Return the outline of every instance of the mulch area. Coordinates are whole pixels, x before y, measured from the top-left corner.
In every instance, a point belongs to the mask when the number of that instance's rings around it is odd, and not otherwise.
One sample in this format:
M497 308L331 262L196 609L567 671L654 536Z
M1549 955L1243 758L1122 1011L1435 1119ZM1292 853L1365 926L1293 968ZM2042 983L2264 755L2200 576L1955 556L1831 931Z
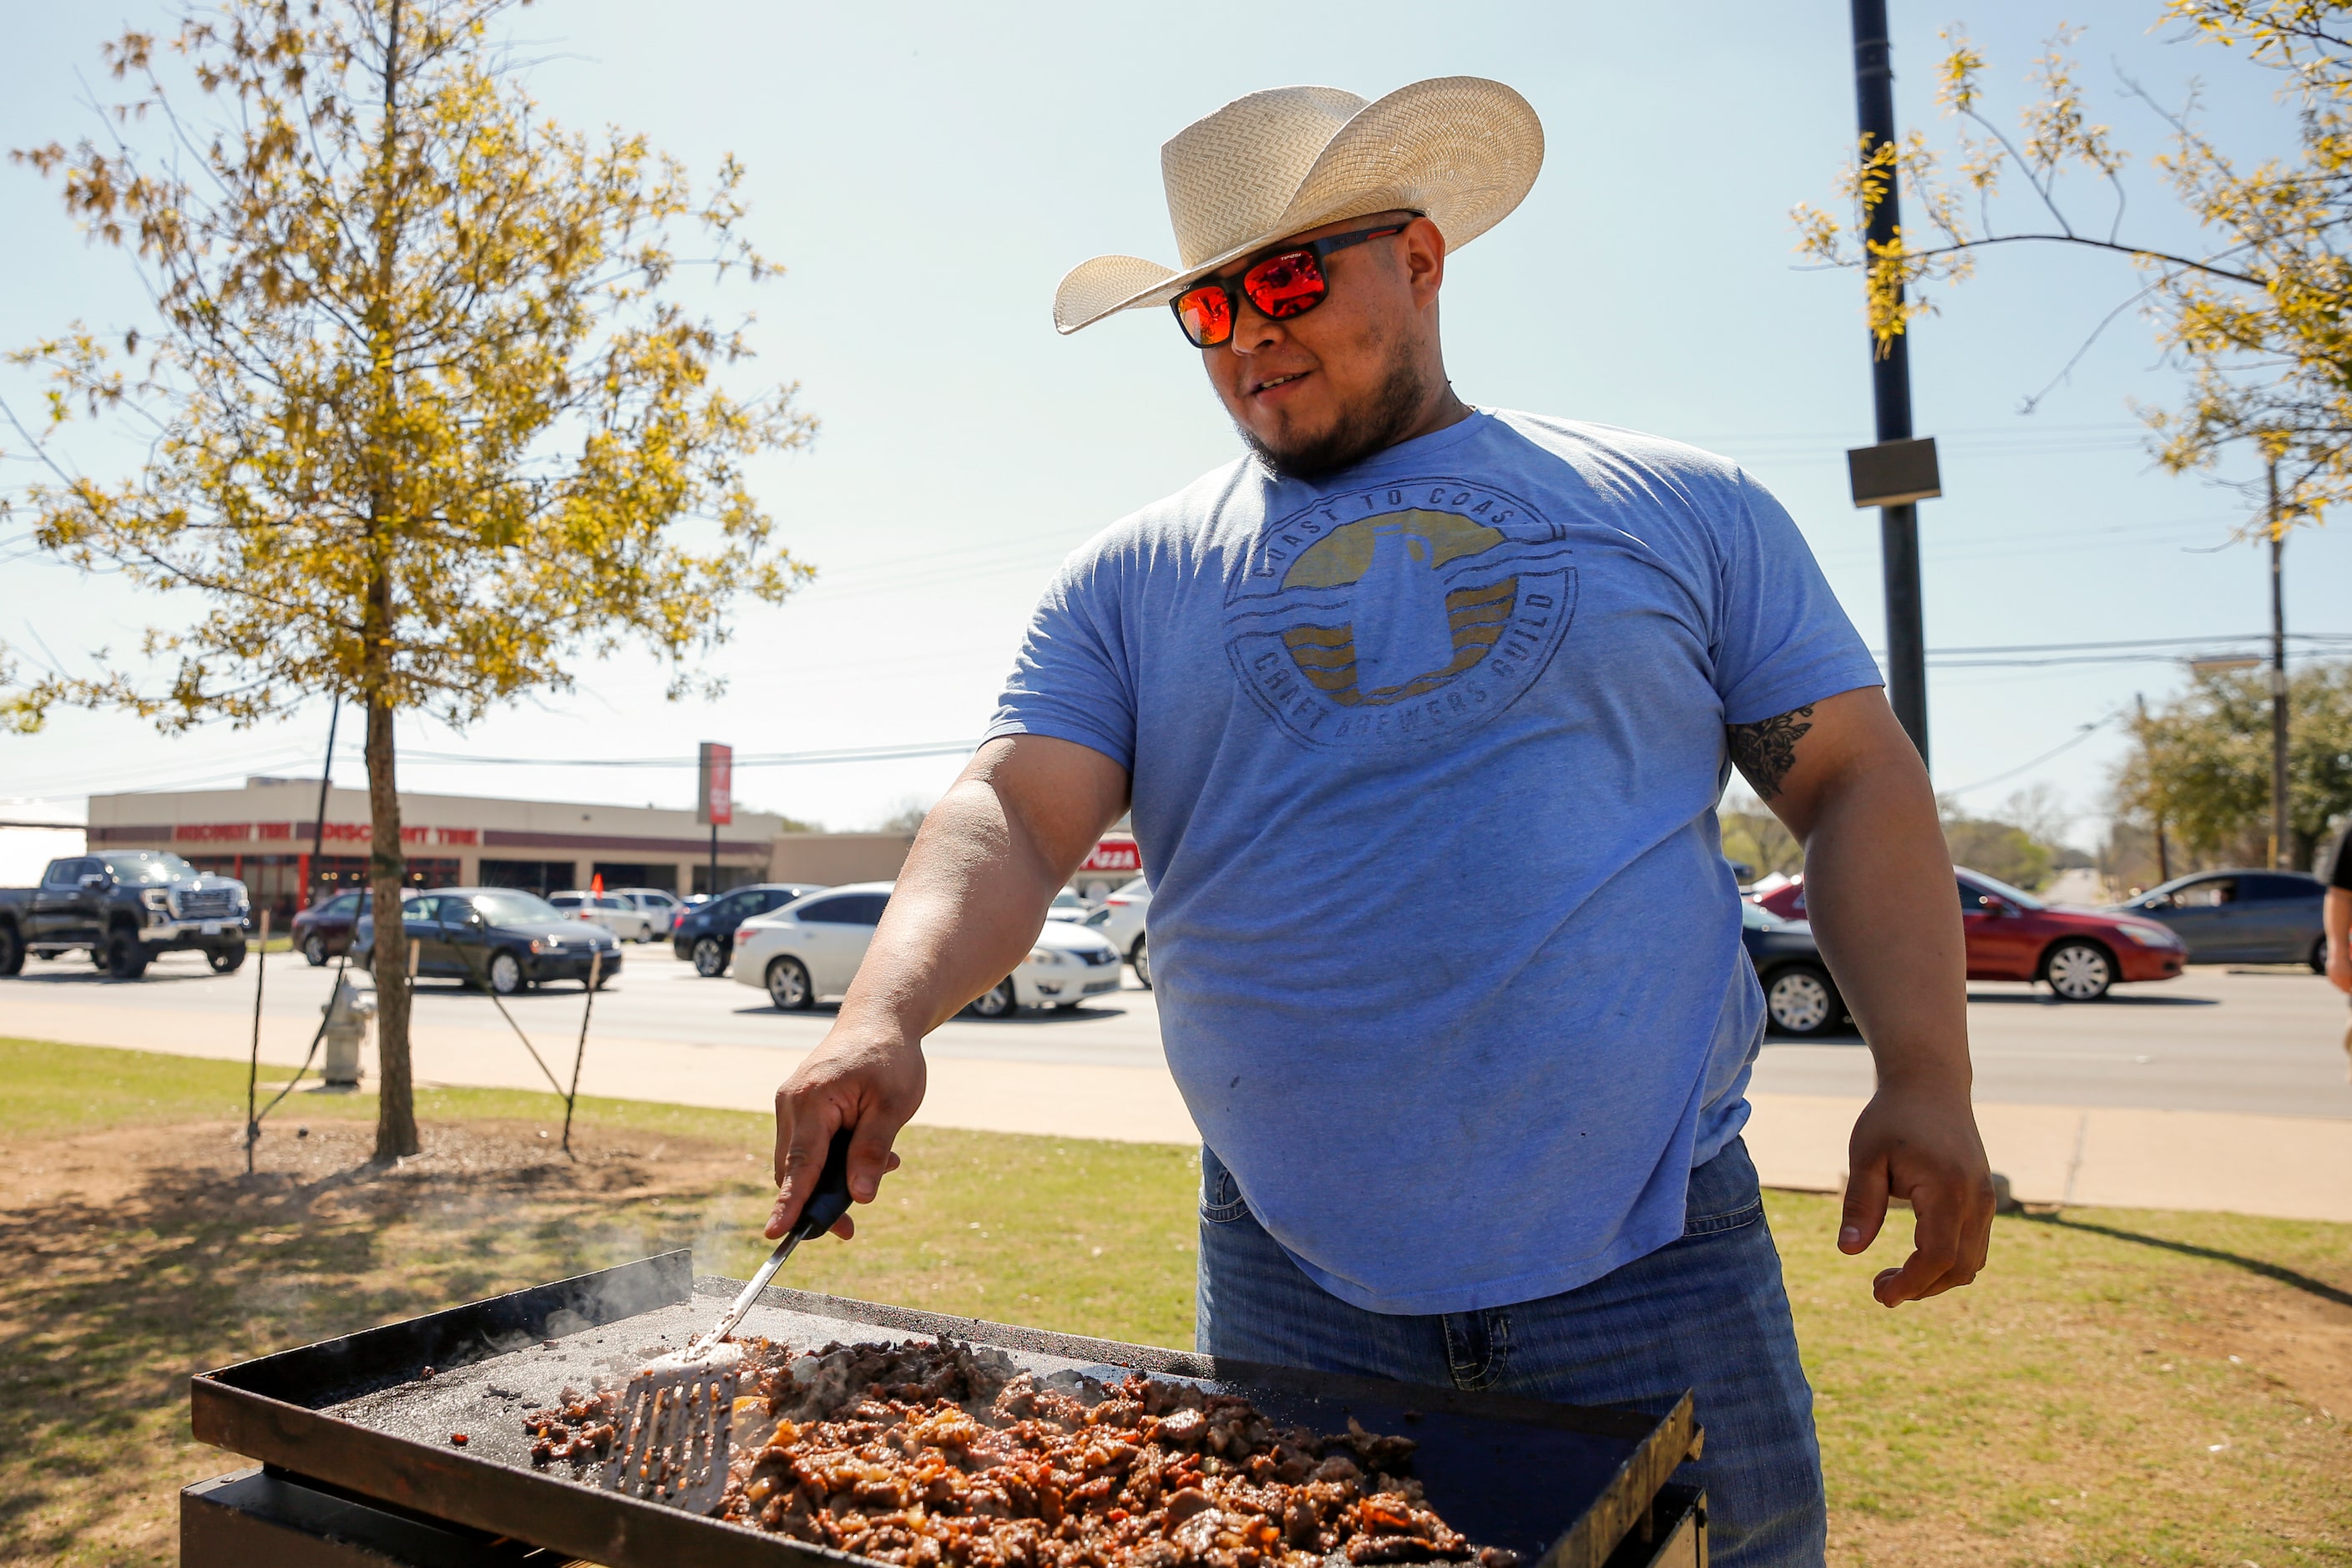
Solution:
M320 1119L298 1138L295 1121L273 1125L250 1177L234 1122L123 1127L12 1145L0 1161L0 1564L173 1562L178 1489L247 1462L188 1438L186 1378L198 1370L693 1242L717 1203L734 1201L760 1173L738 1147L636 1133L574 1130L575 1162L556 1145L557 1129L527 1122L476 1121L425 1128L424 1152L393 1166L372 1165L373 1125Z

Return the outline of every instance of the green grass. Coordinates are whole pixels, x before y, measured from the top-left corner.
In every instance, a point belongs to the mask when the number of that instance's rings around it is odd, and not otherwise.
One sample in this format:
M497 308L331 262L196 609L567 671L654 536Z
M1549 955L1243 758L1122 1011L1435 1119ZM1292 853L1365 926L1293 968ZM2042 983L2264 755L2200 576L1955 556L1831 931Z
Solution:
M1829 1243L1839 1210L1829 1198L1773 1194L1770 1207L1818 1413L1839 1556L1853 1562L1933 1561L1951 1555L1956 1534L1973 1563L2262 1564L2352 1563L2352 1226L2199 1214L2094 1209L1997 1220L1990 1269L1970 1288L1890 1313L1868 1299L1867 1282L1882 1260L1844 1258Z
M793 1282L803 1288L1153 1344L1191 1344L1197 1154L1185 1148L915 1128L901 1134L907 1167L890 1179L855 1246L814 1246L794 1258ZM244 1119L247 1070L242 1064L0 1038L0 1141L92 1128L221 1119L232 1133ZM742 1277L754 1269L769 1247L757 1234L773 1189L767 1177L773 1121L763 1115L583 1096L574 1119L576 1139L623 1142L656 1162L667 1140L739 1152L741 1173L693 1196L624 1210L646 1248L693 1246L698 1269ZM423 1124L503 1121L561 1133L562 1103L550 1093L499 1089L421 1089L415 1108ZM375 1096L298 1090L268 1118L257 1160L266 1173L296 1124L375 1121ZM589 1247L538 1255L532 1268L593 1267L618 1259ZM263 1081L285 1082L285 1069L263 1068Z
M194 1369L673 1247L692 1247L701 1270L742 1275L761 1256L770 1127L766 1117L623 1101L582 1102L577 1166L551 1155L561 1102L525 1091L446 1090L419 1094L429 1158L394 1172L362 1169L374 1099L300 1091L271 1121L255 1180L242 1179L234 1141L245 1103L242 1065L0 1039L0 1155L12 1184L0 1252L25 1262L0 1274L0 1563L168 1562L173 1489L232 1461L185 1441L185 1374ZM1890 1313L1870 1301L1867 1280L1887 1259L1836 1254L1830 1199L1772 1193L1769 1206L1819 1409L1837 1563L2352 1565L2352 1227L2222 1215L2092 1210L1998 1221L1991 1268L1973 1288ZM1189 1343L1197 1164L1189 1150L911 1128L900 1142L908 1163L860 1218L857 1242L806 1247L789 1266L802 1287L1144 1342ZM140 1160L110 1191L89 1185Z

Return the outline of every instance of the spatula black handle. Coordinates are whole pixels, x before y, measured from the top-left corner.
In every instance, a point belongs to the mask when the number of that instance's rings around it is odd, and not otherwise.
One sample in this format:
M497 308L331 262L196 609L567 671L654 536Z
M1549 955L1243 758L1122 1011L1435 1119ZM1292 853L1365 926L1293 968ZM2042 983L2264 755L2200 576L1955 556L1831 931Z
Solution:
M833 1135L824 1165L790 1235L800 1239L810 1239L825 1233L846 1213L851 1204L847 1163L852 1130L845 1125Z

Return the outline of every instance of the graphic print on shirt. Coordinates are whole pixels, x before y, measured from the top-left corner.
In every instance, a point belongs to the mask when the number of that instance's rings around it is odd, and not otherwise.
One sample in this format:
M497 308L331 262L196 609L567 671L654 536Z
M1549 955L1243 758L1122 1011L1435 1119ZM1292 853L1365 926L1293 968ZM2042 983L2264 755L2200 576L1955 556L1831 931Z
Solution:
M1265 527L1225 602L1228 655L1238 678L1265 711L1292 738L1315 749L1361 751L1437 744L1490 721L1526 691L1559 651L1575 606L1576 574L1564 530L1507 491L1467 481L1423 478L1334 494Z

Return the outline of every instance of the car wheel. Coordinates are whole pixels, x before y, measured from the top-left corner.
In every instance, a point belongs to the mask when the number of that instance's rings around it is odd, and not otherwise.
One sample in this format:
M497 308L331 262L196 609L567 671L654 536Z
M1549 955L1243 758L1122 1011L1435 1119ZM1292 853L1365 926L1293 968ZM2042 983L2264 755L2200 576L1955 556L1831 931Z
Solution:
M497 995L510 996L523 989L526 982L520 962L511 952L501 950L492 955L487 970L489 987Z
M141 977L148 964L148 955L134 933L128 927L113 930L104 942L102 963L109 975L119 980L133 980Z
M2072 1002L2092 1002L2105 997L2114 982L2114 963L2105 951L2097 944L2084 941L2066 941L2053 948L2044 960L2043 977L2059 998Z
M1764 987L1768 1018L1772 1027L1783 1034L1800 1038L1828 1034L1840 1021L1843 1008L1828 973L1811 964L1798 963L1775 971Z
M235 945L206 949L206 959L214 973L224 974L233 973L241 967L246 959L247 950L243 942Z
M2324 934L2315 940L2307 959L2307 963L2314 973L2324 975L2326 971L2327 943ZM0 973L14 973L5 968L5 959L0 959Z
M778 958L770 964L765 976L766 989L774 1006L782 1011L807 1010L814 1002L814 989L808 972L799 961L786 956Z
M984 1019L1001 1019L1013 1016L1018 1011L1017 996L1013 980L1009 976L970 1004L967 1010L974 1016Z
M714 978L724 974L729 963L729 950L714 937L707 936L696 940L692 951L692 962L698 974L706 978Z
M314 931L305 938L302 949L305 958L312 967L324 967L330 955L322 934Z
M1129 958L1139 984L1146 989L1152 989L1148 946L1148 933L1138 937L1129 952Z
M22 972L26 955L26 950L20 934L14 926L0 926L0 976L15 976Z

